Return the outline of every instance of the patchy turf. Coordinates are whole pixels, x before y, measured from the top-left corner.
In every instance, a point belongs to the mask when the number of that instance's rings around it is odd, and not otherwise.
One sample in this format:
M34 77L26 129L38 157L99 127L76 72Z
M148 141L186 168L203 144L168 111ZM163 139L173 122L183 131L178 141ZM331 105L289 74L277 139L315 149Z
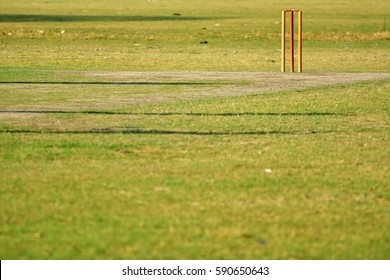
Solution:
M298 1L293 4L304 11L304 74L279 73L280 51L280 10L287 7L283 2L250 0L200 0L195 2L178 0L142 1L117 0L115 6L108 1L91 0L42 1L14 0L0 3L0 259L389 259L390 197L389 131L390 53L388 24L389 6L386 0L363 0L356 4L346 1L328 0Z
M179 101L220 96L220 97L235 96L294 90L302 90L313 87L328 86L374 80L389 79L390 74L386 73L304 73L297 75L285 73L265 72L228 72L176 71L160 72L90 71L49 71L50 75L45 71L38 71L35 75L35 79L20 80L11 77L7 80L0 80L0 89L9 93L8 98L5 95L1 109L10 111L19 109L38 110L55 110L74 109L75 105L79 109L88 110L101 109L136 104ZM17 101L18 95L24 98L25 94L33 96L36 102L26 104L23 100ZM46 101L51 101L56 94L62 96L58 103L51 102L44 106ZM52 79L41 78L41 72L43 77L52 75ZM60 93L69 92L66 96Z
M279 86L266 79L265 83L276 88L268 92L261 93L262 82L255 78L263 75L276 78L279 74L245 73L240 77L231 73L212 73L194 85L201 72L182 74L181 80L176 73L83 72L76 77L82 82L35 82L2 84L0 117L1 185L1 258L54 259L334 259L386 259L390 250L386 230L389 225L388 158L389 126L388 95L390 82L385 75L285 75L285 79L299 83L299 89L273 92ZM233 87L232 75L237 78L241 96L216 96ZM169 102L145 102L145 95L161 95ZM325 86L313 87L312 76L324 78ZM372 81L351 83L351 77L361 80L368 79ZM199 99L203 92L219 93ZM332 86L336 76L345 82ZM92 78L96 79L93 84L80 84ZM106 79L114 82L106 86ZM251 92L257 87L260 93Z

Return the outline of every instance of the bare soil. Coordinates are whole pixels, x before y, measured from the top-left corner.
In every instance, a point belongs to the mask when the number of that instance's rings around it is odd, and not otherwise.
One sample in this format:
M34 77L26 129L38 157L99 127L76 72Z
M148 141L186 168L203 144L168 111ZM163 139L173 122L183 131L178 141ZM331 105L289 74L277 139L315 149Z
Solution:
M0 118L9 117L13 110L27 111L78 110L97 110L121 107L132 104L137 104L179 101L213 97L239 96L297 90L327 86L349 84L366 81L386 79L390 81L390 73L288 73L266 72L215 72L193 71L137 72L125 71L59 71L55 74L58 78L54 81L10 82L0 82L0 91L5 88L9 92L17 93L23 100L23 96L35 96L31 103L20 104L16 102L0 105L1 113ZM62 99L53 99L58 93L59 97L66 96L66 101Z
M92 76L98 76L105 79L127 82L150 84L183 85L189 85L179 93L160 93L156 96L145 95L137 95L133 101L136 103L151 102L158 102L184 100L198 98L224 96L236 96L256 94L277 92L289 90L299 90L318 87L345 84L351 84L359 82L374 80L390 79L390 73L287 73L265 72L219 72L188 71L184 72L89 72L84 74ZM200 86L195 86L198 82Z

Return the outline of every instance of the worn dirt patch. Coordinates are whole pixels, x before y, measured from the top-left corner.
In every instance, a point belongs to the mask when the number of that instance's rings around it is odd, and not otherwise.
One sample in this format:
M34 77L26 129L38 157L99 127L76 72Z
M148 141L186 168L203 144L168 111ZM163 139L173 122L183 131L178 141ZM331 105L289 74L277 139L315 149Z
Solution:
M191 87L190 90L185 89L179 94L173 94L167 93L156 96L138 96L137 102L158 102L174 100L182 100L206 97L227 96L235 96L284 91L293 89L297 90L331 85L344 84L350 84L365 81L385 79L390 79L390 73L287 73L265 72L218 72L189 71L185 72L93 72L83 73L86 75L119 81L127 81L151 83L171 84L175 83L193 85L197 82L204 81L204 86L200 87ZM215 82L214 86L207 86L207 82Z
M386 79L390 80L390 73L288 73L266 72L219 72L185 71L145 72L119 71L55 71L56 81L38 81L0 82L0 90L6 90L10 93L15 93L14 98L1 106L3 115L8 113L12 114L12 110L36 110L40 111L47 110L98 110L122 107L133 104L137 104L180 101L214 97L238 96L296 90L341 84L351 84L364 81ZM27 104L24 100L25 96L30 96L31 102ZM16 95L22 102L17 102Z

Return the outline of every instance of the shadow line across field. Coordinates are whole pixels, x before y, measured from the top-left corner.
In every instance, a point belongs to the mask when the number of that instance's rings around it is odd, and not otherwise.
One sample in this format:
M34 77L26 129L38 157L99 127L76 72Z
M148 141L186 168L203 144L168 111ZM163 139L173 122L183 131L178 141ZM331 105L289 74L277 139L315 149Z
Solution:
M139 134L162 135L196 135L200 136L217 135L300 135L305 135L331 133L335 131L280 131L276 130L270 131L197 131L175 130L147 129L141 129L134 127L108 127L106 128L100 128L84 130L60 130L42 129L38 130L30 129L9 129L0 131L0 133L29 134ZM289 113L259 112L229 113L192 113L170 112L155 113L151 112L140 113L118 112L86 111L56 111L22 110L0 110L0 114L5 113L26 114L92 114L115 115L155 116L175 116L218 117L254 116L330 116L350 116L347 114L343 114L323 112L311 112L303 113L293 112Z
M128 82L120 81L116 82L112 82L90 81L60 81L56 82L56 81L49 82L45 81L39 82L33 81L35 82L25 81L0 81L0 84L11 84L34 85L189 85L187 86L196 85L217 85L215 84L221 85L221 83L203 82L158 82L148 81Z
M327 134L336 132L334 131L193 131L171 130L147 129L141 129L136 128L132 129L102 129L80 130L65 131L59 130L30 130L26 129L18 130L4 130L0 131L0 133L23 134L66 134L64 135L73 134L77 135L88 134L106 135L113 134L120 134L124 135L128 134L161 135L187 135L206 136L210 136L214 135L218 136L247 135L302 135L323 134Z
M212 113L190 112L191 113L183 112L143 112L139 113L127 112L101 111L73 111L51 110L0 110L0 114L4 113L25 114L66 114L107 115L122 115L145 116L206 116L204 117L212 116L232 117L239 116L352 116L352 113L344 113L322 112L290 112L286 113L270 112L252 112L230 113Z
M33 14L0 14L0 22L83 22L106 21L148 21L183 21L204 20L221 19L221 17L213 17L191 16L183 16L178 14L174 14L166 16L136 16L128 15L130 16L122 15L118 16L110 15L55 15Z

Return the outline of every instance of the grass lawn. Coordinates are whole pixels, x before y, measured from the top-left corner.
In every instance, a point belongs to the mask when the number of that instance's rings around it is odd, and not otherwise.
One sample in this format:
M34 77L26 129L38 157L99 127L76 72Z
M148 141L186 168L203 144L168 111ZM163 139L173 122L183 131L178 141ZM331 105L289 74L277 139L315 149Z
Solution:
M99 0L39 1L16 0L0 5L0 259L390 259L390 145L390 80L387 76L390 72L390 8L385 0L363 0L356 4L347 4L342 1L296 1L294 5L304 11L304 73L278 75L285 88L275 85L269 88L264 76L278 72L280 63L280 11L290 5L287 1L194 1L116 1L115 5ZM379 79L342 80L337 83L319 83L330 72L336 79L342 72L363 77L378 73L384 75ZM311 84L302 81L312 74L319 77Z

